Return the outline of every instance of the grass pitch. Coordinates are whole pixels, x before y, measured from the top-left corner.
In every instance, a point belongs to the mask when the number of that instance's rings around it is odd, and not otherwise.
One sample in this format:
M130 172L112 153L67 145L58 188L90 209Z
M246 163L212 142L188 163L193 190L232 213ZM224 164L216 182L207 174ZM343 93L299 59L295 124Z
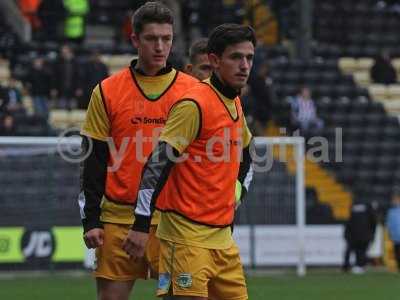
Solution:
M249 300L359 300L400 300L400 275L391 273L382 273L372 272L362 275L342 274L336 271L327 272L310 272L305 278L299 278L294 275L282 275L252 276L247 279L249 295ZM88 275L70 275L56 273L41 275L9 276L0 278L0 300L54 300L85 300L96 299L94 280ZM134 295L130 299L147 300L157 299L154 295L156 281L139 281L134 288Z

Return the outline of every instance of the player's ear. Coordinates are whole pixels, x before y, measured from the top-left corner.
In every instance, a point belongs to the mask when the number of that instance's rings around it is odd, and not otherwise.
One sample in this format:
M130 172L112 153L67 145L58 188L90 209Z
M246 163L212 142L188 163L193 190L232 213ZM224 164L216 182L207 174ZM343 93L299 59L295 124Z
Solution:
M193 65L191 64L186 64L184 68L184 72L190 74L191 74L193 69Z
M135 33L132 33L130 37L131 42L134 47L137 48L139 47L139 35Z
M211 54L208 54L208 57L211 65L213 69L218 69L220 62L220 57L213 53L209 53Z

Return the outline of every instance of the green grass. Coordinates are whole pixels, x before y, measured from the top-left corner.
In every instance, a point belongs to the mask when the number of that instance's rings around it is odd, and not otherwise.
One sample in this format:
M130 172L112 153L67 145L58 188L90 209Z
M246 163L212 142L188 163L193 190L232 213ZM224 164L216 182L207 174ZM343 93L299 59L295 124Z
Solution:
M272 275L260 277L249 277L247 281L250 300L350 300L400 300L400 275L385 273L370 273L363 275L350 275L331 272L329 273L314 272L304 278L298 278L293 275ZM71 276L54 274L45 276L18 277L7 279L0 279L0 300L54 300L85 300L96 299L94 281L88 276ZM130 299L150 300L157 299L154 295L155 281L139 281L135 287L135 296Z

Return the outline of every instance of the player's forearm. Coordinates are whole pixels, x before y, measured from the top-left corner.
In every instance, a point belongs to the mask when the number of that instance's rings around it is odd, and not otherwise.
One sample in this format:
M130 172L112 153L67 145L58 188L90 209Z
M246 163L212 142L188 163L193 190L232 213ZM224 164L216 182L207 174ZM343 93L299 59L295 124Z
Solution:
M241 161L239 170L238 179L238 180L242 186L240 200L242 201L246 195L249 189L249 187L252 181L253 177L252 159L250 151L252 147L249 147L252 143L251 141L248 147L247 147L243 149L242 161Z
M101 211L100 207L102 198L104 194L107 171L107 163L109 155L109 149L107 143L96 139L91 139L91 143L92 147L89 147L90 144L88 138L84 136L83 138L82 145L83 150L87 153L90 151L87 158L81 163L81 193L79 197L79 206L80 204L82 222L84 229L84 233L94 228L101 228L100 215Z
M172 159L171 154L175 157L178 157L178 151L165 142L159 142L159 143L152 153L142 172L142 177L137 198L135 212L135 221L132 227L134 231L148 232L150 227L152 214L153 214L158 195L159 195L167 180L174 163Z

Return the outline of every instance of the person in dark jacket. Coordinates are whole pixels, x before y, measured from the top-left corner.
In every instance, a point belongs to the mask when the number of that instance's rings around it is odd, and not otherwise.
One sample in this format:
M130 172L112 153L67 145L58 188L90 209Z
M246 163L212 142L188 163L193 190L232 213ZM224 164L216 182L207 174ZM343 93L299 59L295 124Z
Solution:
M387 228L390 238L393 243L394 249L394 253L399 273L400 271L400 188L396 187L393 193L392 200L392 205L389 209L387 214L386 223Z
M0 136L10 136L15 135L15 127L16 129L15 119L13 115L13 107L15 107L12 103L12 99L10 102L10 97L8 88L0 85Z
M374 239L376 224L376 215L373 208L370 203L355 202L351 208L351 214L345 226L346 251L345 252L343 270L347 272L350 268L350 257L353 252L356 256L356 265L350 270L356 274L361 274L365 272L364 268L367 260L366 254L369 244Z
M97 84L101 82L101 81L109 76L109 71L107 66L102 62L101 57L99 52L93 52L90 57L86 64L84 73L85 82L82 97L78 97L78 108L81 109L87 109L87 108L91 93Z
M265 129L269 120L271 120L272 111L272 105L275 101L276 96L274 91L272 78L269 75L269 69L268 64L265 62L259 66L255 75L250 77L249 84L251 88L253 99L254 97L254 105L253 114L255 119L256 135L265 135Z
M83 96L83 91L82 86L83 82L83 71L76 59L73 51L71 47L67 45L63 45L60 51L60 55L54 66L54 75L53 88L51 92L53 98L58 98L58 108L67 109L71 109L76 107L76 99Z
M397 76L396 71L390 60L390 56L389 52L385 51L383 51L380 56L378 56L375 60L375 62L370 71L370 76L372 80L374 83L387 84L393 84L397 82Z
M49 106L50 85L51 77L50 72L46 69L43 58L38 57L33 60L32 66L28 74L26 79L27 87L31 96L33 100L34 112L37 116L41 116L46 119L48 118L49 110L48 106Z

